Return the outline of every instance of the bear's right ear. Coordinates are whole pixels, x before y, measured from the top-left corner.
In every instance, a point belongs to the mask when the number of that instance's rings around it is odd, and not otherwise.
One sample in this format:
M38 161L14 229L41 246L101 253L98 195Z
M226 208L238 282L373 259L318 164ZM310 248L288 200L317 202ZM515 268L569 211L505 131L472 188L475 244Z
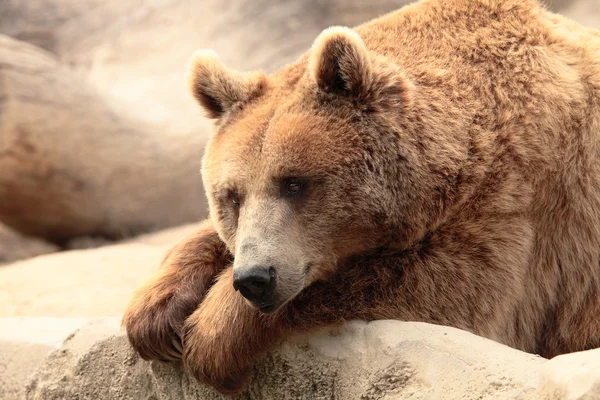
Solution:
M368 105L371 110L378 106L406 107L412 103L413 86L402 71L393 63L382 56L369 52L360 35L356 32L346 27L331 27L323 31L317 38L312 47L308 64L308 72L321 92L351 97L359 103Z
M309 62L309 71L317 85L324 93L347 93L355 96L359 96L368 89L373 74L368 52L360 36L349 28L336 26L324 30L317 38L312 47Z
M197 50L188 61L187 71L189 90L204 109L209 118L218 119L236 104L241 103L261 94L266 84L266 76L261 72L243 73L231 70L222 65L213 51L209 50Z

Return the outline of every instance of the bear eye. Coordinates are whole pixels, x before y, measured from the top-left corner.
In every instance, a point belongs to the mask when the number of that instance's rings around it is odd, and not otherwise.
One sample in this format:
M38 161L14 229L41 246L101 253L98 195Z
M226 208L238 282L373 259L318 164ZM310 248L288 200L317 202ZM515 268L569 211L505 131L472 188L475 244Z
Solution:
M241 207L240 206L240 199L239 195L236 191L230 190L227 195L228 198L231 203L237 208Z
M304 191L305 187L305 183L302 179L298 178L285 178L282 183L282 191L284 195L289 196L297 196L301 195Z

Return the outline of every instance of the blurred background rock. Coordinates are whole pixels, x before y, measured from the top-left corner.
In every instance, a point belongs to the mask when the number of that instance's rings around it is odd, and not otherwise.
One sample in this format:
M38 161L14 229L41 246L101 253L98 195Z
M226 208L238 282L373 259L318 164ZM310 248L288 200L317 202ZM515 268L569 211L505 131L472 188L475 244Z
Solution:
M321 30L332 25L354 26L411 2L406 0L0 0L0 264L62 250L93 248L133 236L197 221L207 216L206 201L199 172L202 154L211 126L186 90L184 67L189 56L198 48L213 48L228 66L242 70L263 69L268 72L294 60L307 49ZM102 288L100 281L105 278L108 285L121 285L123 297L158 265L161 252L191 229L187 226L161 236L151 244L121 244L134 248L112 252L68 252L0 267L0 292L5 291L10 316L26 313L26 304L43 313L20 285L27 285L39 298L65 290L63 284L53 287L52 276L78 286L79 295L87 294L86 283ZM600 0L553 0L547 6L585 25L600 28ZM61 314L86 314L86 302L72 302L70 310ZM149 246L159 246L160 251L153 250L151 260L133 254ZM98 315L112 315L122 308L120 299L115 306L97 310ZM10 289L21 292L17 297L10 295ZM90 274L90 267L102 272Z

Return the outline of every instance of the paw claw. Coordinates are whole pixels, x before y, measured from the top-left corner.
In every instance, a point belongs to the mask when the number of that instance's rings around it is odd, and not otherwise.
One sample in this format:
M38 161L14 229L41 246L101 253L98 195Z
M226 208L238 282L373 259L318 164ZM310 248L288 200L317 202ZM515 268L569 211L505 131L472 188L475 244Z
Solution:
M125 325L130 343L143 359L148 360L158 360L164 362L173 362L181 360L182 356L182 348L179 337L167 316L160 313L155 313L153 318L148 318L146 312L131 316L126 320Z
M178 335L177 337L172 340L172 344L173 346L178 352L180 359L183 353L183 347L181 341L181 340Z

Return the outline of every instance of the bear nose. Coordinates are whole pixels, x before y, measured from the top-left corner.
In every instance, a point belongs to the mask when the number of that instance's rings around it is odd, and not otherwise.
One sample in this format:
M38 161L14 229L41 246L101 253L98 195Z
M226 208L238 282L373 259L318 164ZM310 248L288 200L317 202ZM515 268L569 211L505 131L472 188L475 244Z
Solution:
M256 302L259 300L264 300L265 295L268 295L272 293L275 285L275 270L271 267L260 267L241 268L234 271L233 281L234 289L239 291L244 297L252 302Z

